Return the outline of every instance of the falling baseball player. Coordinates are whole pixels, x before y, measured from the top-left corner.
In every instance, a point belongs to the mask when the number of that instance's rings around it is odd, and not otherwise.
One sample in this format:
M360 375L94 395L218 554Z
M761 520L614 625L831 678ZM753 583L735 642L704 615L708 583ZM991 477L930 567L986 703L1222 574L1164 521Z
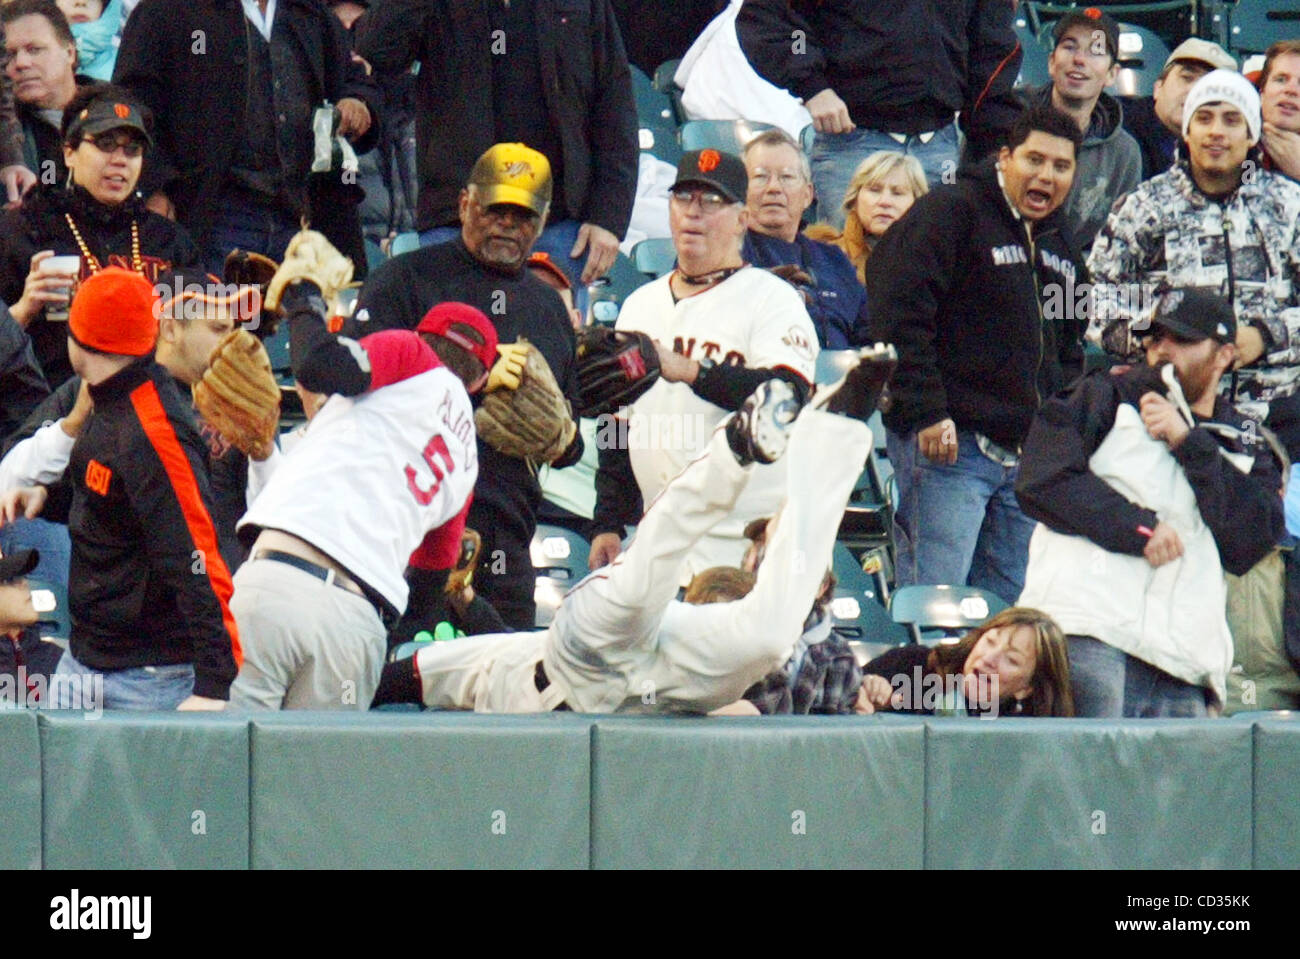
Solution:
M385 330L354 341L327 331L328 303L351 278L351 264L318 233L304 231L295 237L267 291L267 306L282 309L289 321L294 374L305 389L329 395L300 442L279 463L239 524L240 536L253 541L249 560L238 570L231 607L244 639L245 660L231 691L232 706L248 708L368 708L379 679L389 630L407 604L408 588L402 574L413 551L434 530L458 550L468 502L478 471L473 412L468 392L482 387L497 359L495 328L483 313L464 304L439 304L416 330Z
M866 423L897 360L892 346L862 350L859 365L801 410L800 392L784 379L765 380L739 410L718 426L704 451L659 494L642 518L631 546L611 564L592 573L567 594L551 626L546 631L479 636L431 644L414 655L410 677L427 707L488 712L534 712L539 711L704 713L734 702L753 684L787 660L823 578L845 505L873 437ZM754 588L742 600L693 606L675 599L684 563L694 544L717 523L727 518L758 464L772 463L785 454L789 470L789 494L774 527Z

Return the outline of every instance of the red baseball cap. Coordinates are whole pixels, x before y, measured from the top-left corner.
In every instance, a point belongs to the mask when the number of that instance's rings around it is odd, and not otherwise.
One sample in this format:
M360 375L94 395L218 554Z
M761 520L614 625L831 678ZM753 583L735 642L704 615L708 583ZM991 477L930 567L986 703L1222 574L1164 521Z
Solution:
M444 302L436 305L429 310L416 328L417 332L442 336L474 355L483 363L485 369L490 370L496 361L498 340L497 333L491 321L483 312L468 304L459 302Z
M69 332L82 345L111 355L143 356L154 350L158 332L157 292L152 284L140 274L120 267L108 267L94 274L82 283L74 296L69 312Z

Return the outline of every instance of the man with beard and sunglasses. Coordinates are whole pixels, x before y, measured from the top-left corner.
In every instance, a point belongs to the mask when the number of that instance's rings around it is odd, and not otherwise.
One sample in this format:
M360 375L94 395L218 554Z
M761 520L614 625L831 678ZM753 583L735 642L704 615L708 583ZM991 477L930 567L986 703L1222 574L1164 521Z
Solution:
M1259 427L1219 396L1219 381L1236 361L1237 324L1230 304L1213 289L1178 288L1161 295L1143 339L1146 363L1116 373L1097 371L1043 405L1029 431L1016 490L1023 512L1040 522L1031 539L1025 587L1017 602L1048 612L1067 634L1076 715L1090 717L1195 717L1225 701L1227 674L1233 662L1233 641L1226 618L1225 572L1243 576L1276 545L1283 532L1280 471Z

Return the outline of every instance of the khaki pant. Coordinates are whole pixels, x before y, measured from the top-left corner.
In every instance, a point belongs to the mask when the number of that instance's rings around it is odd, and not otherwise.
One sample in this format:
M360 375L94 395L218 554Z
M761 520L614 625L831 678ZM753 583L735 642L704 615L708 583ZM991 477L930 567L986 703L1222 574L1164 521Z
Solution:
M1227 619L1234 640L1234 665L1228 676L1224 715L1244 711L1300 708L1300 678L1292 667L1283 647L1283 604L1285 584L1285 569L1281 551L1275 549L1242 577L1227 575L1228 591Z
M284 563L267 559L245 561L234 577L235 590L230 605L238 627L245 660L231 689L231 707L248 709L368 709L373 699L387 649L387 635L379 616L368 600Z

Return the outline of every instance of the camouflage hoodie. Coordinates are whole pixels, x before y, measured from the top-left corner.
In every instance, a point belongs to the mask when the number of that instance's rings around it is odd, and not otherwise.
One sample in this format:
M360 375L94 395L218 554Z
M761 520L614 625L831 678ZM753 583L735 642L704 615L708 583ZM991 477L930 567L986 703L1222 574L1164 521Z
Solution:
M1162 285L1216 287L1232 304L1239 324L1255 327L1266 343L1263 357L1223 380L1225 396L1245 413L1264 419L1271 399L1290 395L1300 390L1300 184L1260 168L1250 160L1239 188L1224 197L1212 198L1198 189L1184 160L1168 171L1140 184L1111 213L1090 254L1088 265L1094 284L1087 338L1118 357L1133 357L1139 353L1128 326L1134 320L1144 329L1156 289Z

